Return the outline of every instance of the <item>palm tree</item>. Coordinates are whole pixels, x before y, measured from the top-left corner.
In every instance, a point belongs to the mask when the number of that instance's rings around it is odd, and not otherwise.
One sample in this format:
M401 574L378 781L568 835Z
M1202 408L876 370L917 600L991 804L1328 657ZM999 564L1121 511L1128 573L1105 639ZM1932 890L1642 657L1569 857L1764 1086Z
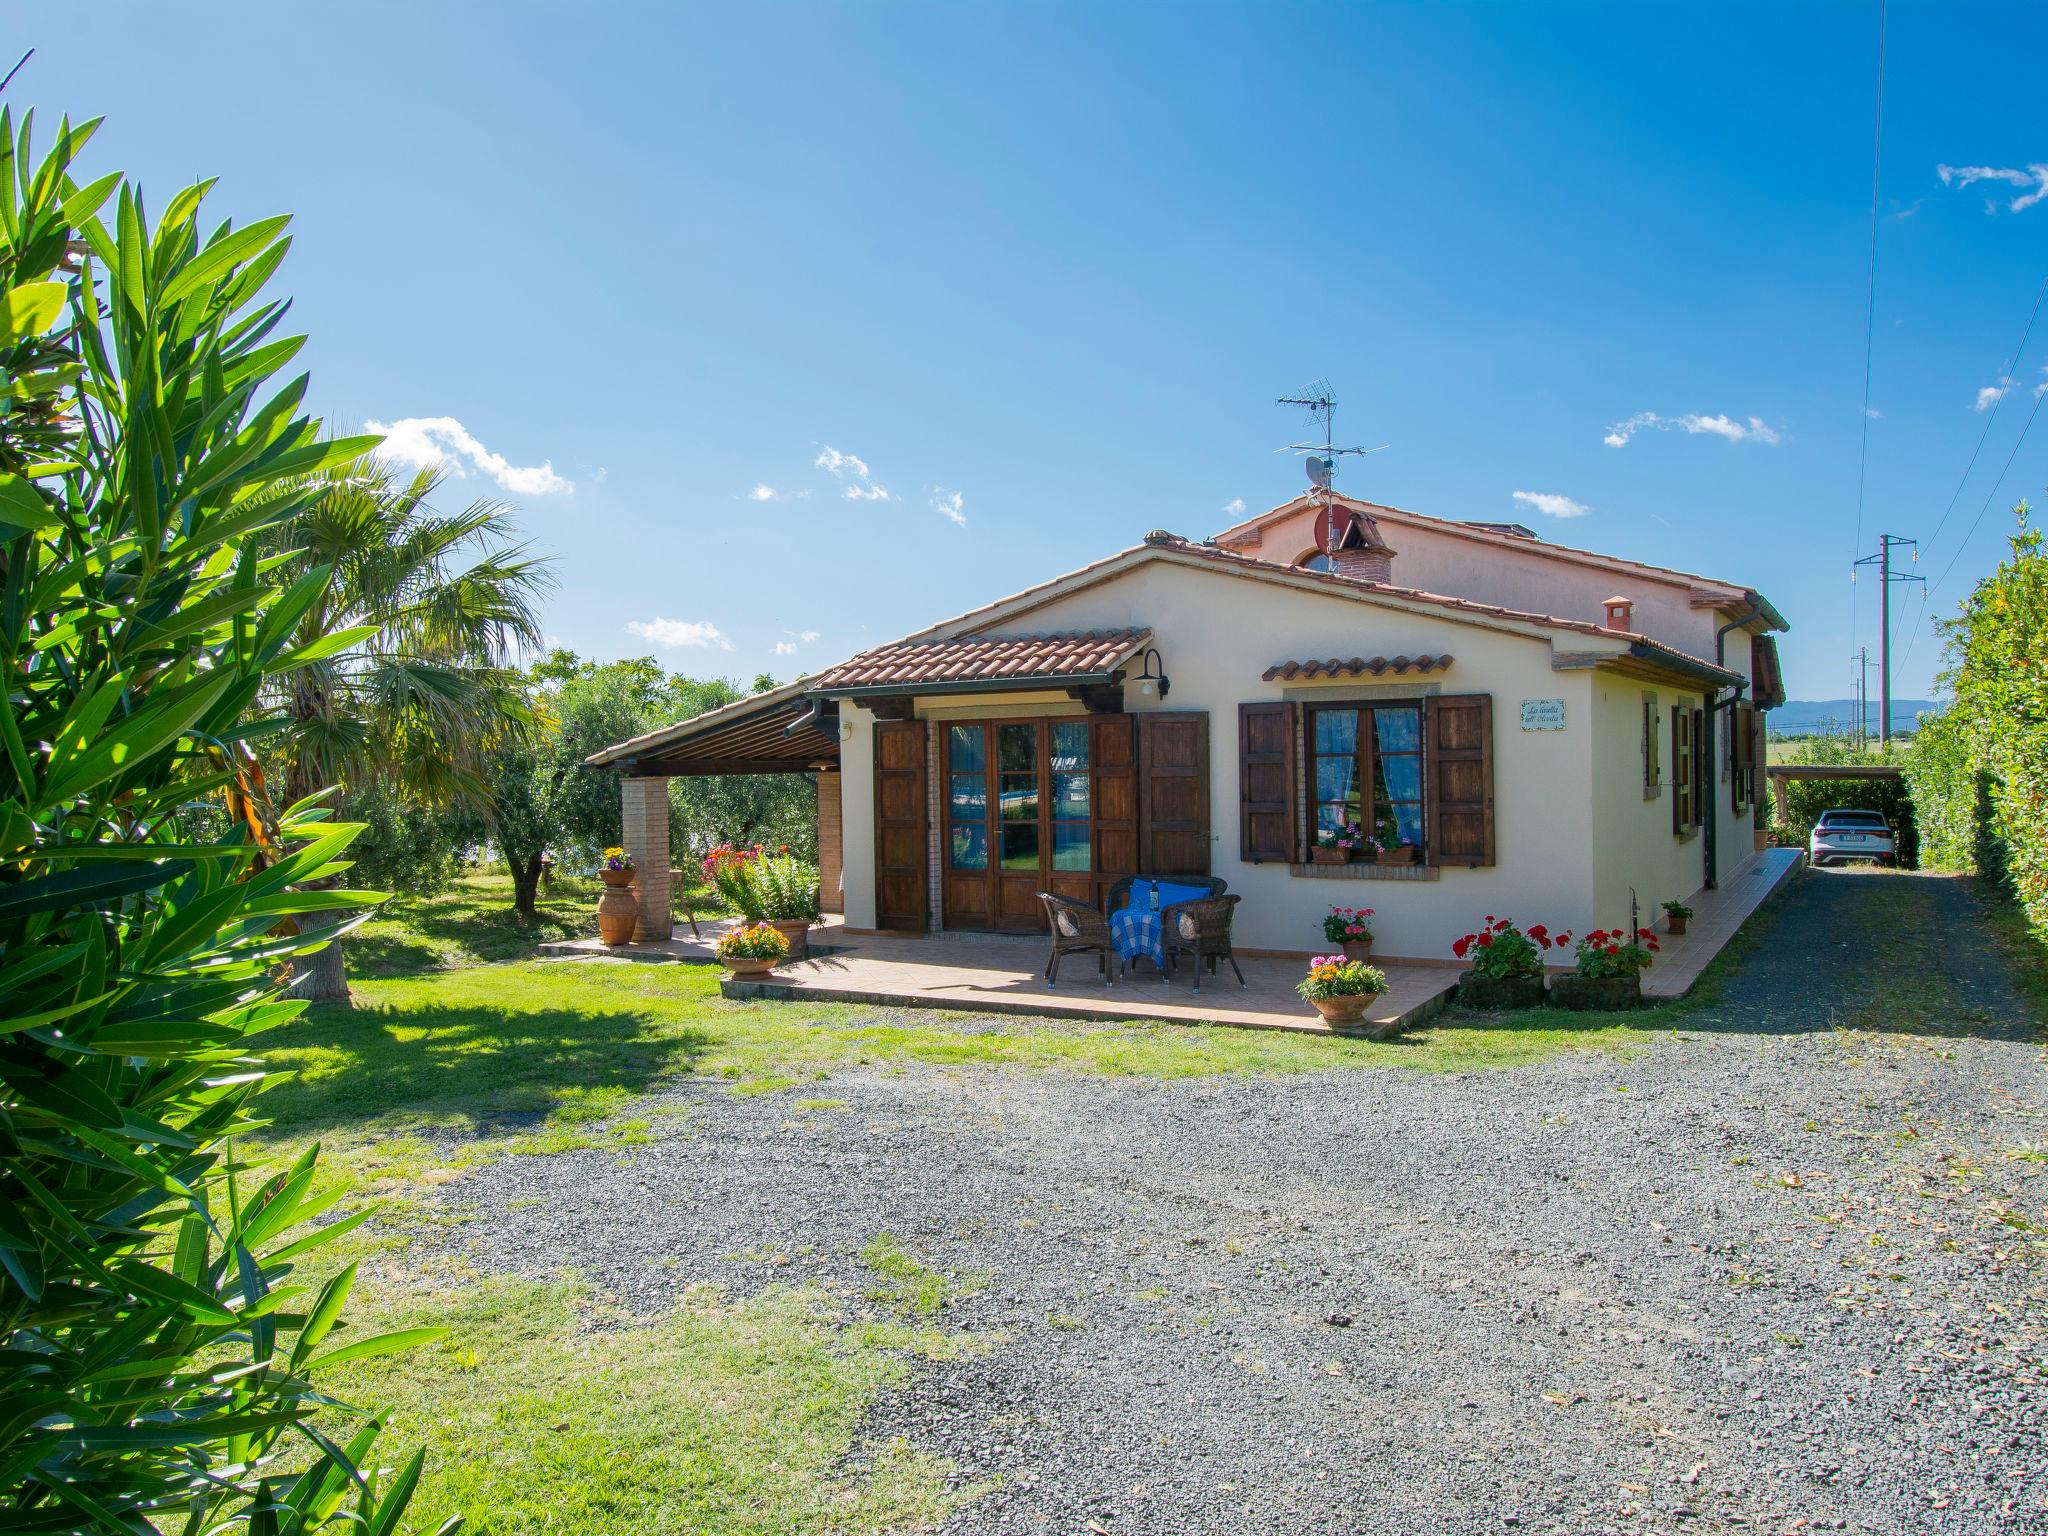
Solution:
M534 717L516 660L542 643L536 602L553 581L547 562L517 543L509 507L484 501L448 516L429 506L441 477L425 468L404 479L383 461L366 457L317 477L318 494L283 530L284 582L321 566L332 566L332 580L295 621L300 643L349 632L343 647L285 676L272 699L287 722L271 748L282 760L284 784L292 801L336 787L376 782L435 803L484 803L486 753L532 728ZM295 991L301 996L344 1001L349 997L342 944L336 941L309 959Z

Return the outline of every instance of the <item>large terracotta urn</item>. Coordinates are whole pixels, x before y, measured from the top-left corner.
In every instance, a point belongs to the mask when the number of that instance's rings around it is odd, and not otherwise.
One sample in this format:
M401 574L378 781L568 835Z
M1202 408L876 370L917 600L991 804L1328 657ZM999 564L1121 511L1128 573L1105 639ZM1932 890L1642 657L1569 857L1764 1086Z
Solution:
M794 961L806 958L808 946L808 933L812 923L807 919L784 920L780 919L767 919L768 925L781 933L788 944L788 959Z
M597 912L600 941L609 946L621 946L630 942L639 916L639 905L631 888L633 870L600 870L605 889L600 895Z

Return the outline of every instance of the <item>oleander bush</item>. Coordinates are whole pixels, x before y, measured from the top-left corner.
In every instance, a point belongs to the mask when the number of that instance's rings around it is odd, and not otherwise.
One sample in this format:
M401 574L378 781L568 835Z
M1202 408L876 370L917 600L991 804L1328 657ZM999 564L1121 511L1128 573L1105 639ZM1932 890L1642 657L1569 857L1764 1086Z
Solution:
M365 893L329 887L356 830L316 802L273 806L254 750L274 724L257 703L269 683L360 637L293 633L329 578L318 569L281 583L259 541L299 506L292 484L375 443L327 439L301 410L306 376L275 382L302 342L277 333L286 306L261 294L287 251L283 218L202 226L207 183L182 190L151 220L139 190L115 174L80 185L71 167L98 125L64 126L38 161L28 120L0 111L0 870L0 1528L16 1532L394 1533L422 1468L417 1455L390 1477L375 1471L377 1419L336 1406L317 1383L328 1366L418 1342L422 1333L353 1340L341 1330L352 1270L317 1281L308 1264L363 1216L312 1225L331 1200L314 1194L315 1152L271 1170L246 1158L267 1074L254 1045L303 1006L284 995L290 966L315 947L296 920L363 910Z

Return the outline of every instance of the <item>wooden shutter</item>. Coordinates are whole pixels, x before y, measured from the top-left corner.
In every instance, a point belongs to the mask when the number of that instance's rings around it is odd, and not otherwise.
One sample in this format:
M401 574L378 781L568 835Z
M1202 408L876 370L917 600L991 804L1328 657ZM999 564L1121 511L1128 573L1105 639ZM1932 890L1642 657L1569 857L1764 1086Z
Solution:
M1300 707L1292 702L1258 702L1239 705L1240 858L1245 863L1296 862L1301 858L1297 834L1297 771L1294 749Z
M1661 711L1655 694L1645 694L1641 702L1642 728L1643 787L1647 792L1660 787L1661 762Z
M1693 711L1677 704L1672 710L1672 823L1674 834L1682 835L1694 826L1692 806L1695 776L1693 768Z
M926 773L927 727L923 720L875 722L874 731L875 852L876 924L881 929L924 932L929 925L928 845L929 821Z
M1206 712L1157 712L1138 714L1139 770L1139 872L1152 875L1203 874L1209 873L1209 718Z
M1428 698L1425 705L1425 772L1427 780L1428 861L1436 865L1491 866L1495 860L1495 828L1492 765L1491 697L1487 695L1445 695Z
M1691 803L1691 825L1696 828L1704 824L1708 816L1715 813L1715 799L1712 786L1716 766L1709 758L1705 749L1707 737L1705 710L1696 706L1691 712L1692 761L1695 775L1695 785Z
M1755 731L1753 707L1746 703L1738 703L1732 710L1729 724L1731 765L1731 809L1738 813L1747 809L1753 796Z
M1095 878L1094 905L1101 907L1110 886L1119 877L1138 873L1137 751L1134 716L1117 714L1091 717L1091 823L1092 867Z

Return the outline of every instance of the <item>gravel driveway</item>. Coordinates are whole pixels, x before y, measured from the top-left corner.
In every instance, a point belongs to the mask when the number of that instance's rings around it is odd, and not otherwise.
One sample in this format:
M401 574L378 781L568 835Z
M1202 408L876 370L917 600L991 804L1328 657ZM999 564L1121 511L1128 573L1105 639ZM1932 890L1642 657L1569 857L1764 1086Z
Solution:
M936 1267L988 1277L942 1318L992 1341L976 1359L929 1366L871 1415L874 1440L902 1435L991 1487L944 1527L956 1533L1318 1533L1713 1531L2048 1532L2043 1249L2007 1216L2048 1224L2048 1164L2009 1152L2048 1146L2042 1052L1960 881L1849 872L1809 875L1717 1006L1629 1058L1589 1050L1499 1072L1433 1076L1388 1069L1176 1082L997 1069L841 1072L815 1088L847 1108L798 1110L792 1093L741 1099L696 1082L670 1092L690 1113L636 1153L508 1158L444 1192L485 1216L450 1238L485 1268L576 1267L631 1305L654 1309L696 1279L744 1291L793 1279L862 1287L857 1251L884 1229ZM1895 881L1939 916L1914 937L1940 993L1924 1034L1849 1030L1873 983L1852 960Z

